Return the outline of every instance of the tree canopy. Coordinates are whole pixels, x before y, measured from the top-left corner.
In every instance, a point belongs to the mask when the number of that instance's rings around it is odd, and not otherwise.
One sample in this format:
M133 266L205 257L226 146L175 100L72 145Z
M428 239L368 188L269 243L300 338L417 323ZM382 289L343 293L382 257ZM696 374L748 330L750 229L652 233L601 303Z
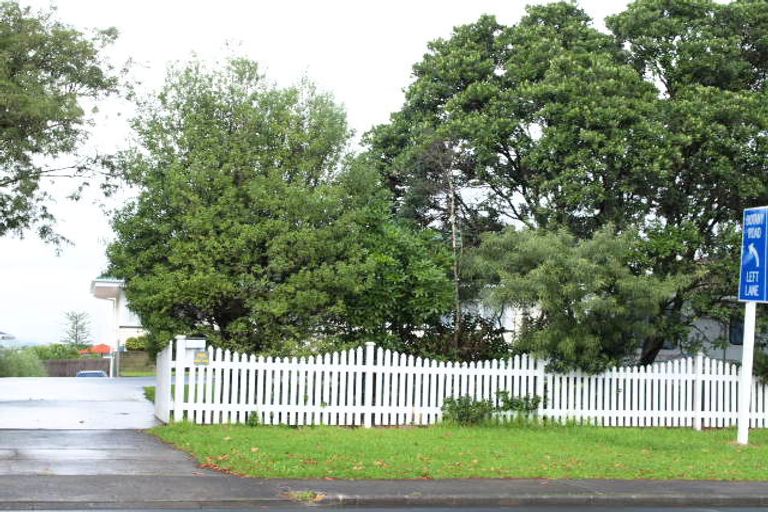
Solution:
M330 98L305 81L293 87L279 88L268 84L251 60L233 60L223 69L210 71L195 63L171 72L162 91L143 104L134 125L138 135L138 147L120 157L126 180L138 190L138 197L114 218L117 239L109 248L110 274L124 279L131 306L156 338L181 333L201 333L226 346L279 353L293 353L369 340L391 345L416 340L419 328L438 322L450 299L450 283L447 276L447 255L429 231L416 232L392 218L388 194L379 184L378 175L345 155L349 132L343 112Z
M115 89L117 82L101 55L102 49L116 38L116 30L110 29L87 35L54 19L50 13L36 13L13 2L0 2L0 236L10 233L21 234L34 227L42 239L55 241L59 239L52 227L53 217L46 205L50 199L41 185L41 178L63 176L73 177L82 176L87 169L82 162L62 166L50 163L55 158L75 151L86 136L87 118L81 99L97 98Z
M504 27L491 15L455 29L450 38L431 42L423 59L414 66L414 81L406 90L406 102L387 124L374 128L367 136L369 156L395 196L397 214L424 226L435 224L445 192L437 177L452 176L460 188L461 227L475 246L485 231L498 231L505 224L558 232L562 229L585 241L610 224L620 233L634 230L643 241L630 268L639 276L649 274L662 281L672 279L678 288L659 302L658 313L648 318L656 327L643 331L642 362L651 362L665 341L683 342L697 317L725 315L737 287L734 263L738 258L738 225L742 208L767 202L768 108L765 85L768 26L768 2L740 0L724 5L708 0L636 0L623 12L606 20L610 33L599 32L584 11L567 2L531 6L518 24ZM490 285L464 274L462 287L474 292Z

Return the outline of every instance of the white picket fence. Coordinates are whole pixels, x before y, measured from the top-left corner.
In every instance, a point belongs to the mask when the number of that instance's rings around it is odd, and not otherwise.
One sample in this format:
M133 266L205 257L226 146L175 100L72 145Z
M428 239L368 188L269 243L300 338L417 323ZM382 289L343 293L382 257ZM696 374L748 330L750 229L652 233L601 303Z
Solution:
M428 425L441 421L441 408L446 398L466 396L498 402L497 391L507 391L511 397L541 396L538 415L553 421L573 421L608 426L725 427L737 425L738 370L736 366L701 356L640 367L615 368L598 375L547 373L544 362L525 356L473 363L445 363L385 350L370 343L357 349L305 358L275 358L233 353L207 346L205 340L178 338L157 356L156 416L164 422L184 419L201 424L245 422L254 413L261 424L314 425ZM768 424L768 388L755 382L751 395L750 426L761 428Z

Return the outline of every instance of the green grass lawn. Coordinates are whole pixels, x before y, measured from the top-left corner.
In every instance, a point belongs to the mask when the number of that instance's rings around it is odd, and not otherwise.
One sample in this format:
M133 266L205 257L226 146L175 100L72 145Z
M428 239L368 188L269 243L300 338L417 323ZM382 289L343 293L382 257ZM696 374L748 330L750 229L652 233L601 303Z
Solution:
M768 480L768 431L751 431L749 447L735 445L735 429L696 432L690 429L636 428L606 428L582 426L519 426L398 428L358 429L338 427L290 427L206 426L178 423L151 429L152 434L194 455L204 466L254 477L289 478L390 479L505 478L696 479L731 480Z
M123 370L119 373L121 377L153 377L157 374L155 370Z

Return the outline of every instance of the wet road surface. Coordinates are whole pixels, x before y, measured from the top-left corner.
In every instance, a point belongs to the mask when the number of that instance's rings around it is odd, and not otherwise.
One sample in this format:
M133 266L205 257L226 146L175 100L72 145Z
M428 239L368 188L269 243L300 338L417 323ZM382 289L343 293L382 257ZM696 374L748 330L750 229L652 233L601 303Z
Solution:
M138 475L199 476L205 472L200 469L191 457L172 448L151 436L137 431L123 430L77 430L73 431L63 430L52 431L40 430L0 430L0 476L45 475L63 476L114 475L134 476Z
M0 429L43 429L62 430L85 429L142 429L151 427L157 424L154 414L153 405L143 397L143 386L154 386L154 378L48 378L0 378Z

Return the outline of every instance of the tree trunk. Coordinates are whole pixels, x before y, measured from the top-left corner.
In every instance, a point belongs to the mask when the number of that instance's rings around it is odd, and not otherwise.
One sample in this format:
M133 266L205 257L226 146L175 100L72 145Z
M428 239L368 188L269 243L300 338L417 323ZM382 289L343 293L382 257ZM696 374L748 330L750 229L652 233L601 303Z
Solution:
M671 336L667 329L661 329L657 334L644 340L640 358L641 365L648 365L653 363L662 348L667 337ZM678 290L678 294L661 310L660 314L664 316L663 325L678 325L681 320L681 313L684 303L682 296L682 292Z
M459 266L459 254L460 248L458 238L458 230L456 214L456 193L452 170L449 168L447 172L449 195L449 222L451 226L451 243L453 259L454 298L455 302L454 317L454 333L453 340L454 348L457 352L460 346L461 322L460 283Z
M642 350L641 351L640 364L644 365L648 365L654 362L658 354L663 347L664 341L663 337L654 336L646 339L643 344Z

